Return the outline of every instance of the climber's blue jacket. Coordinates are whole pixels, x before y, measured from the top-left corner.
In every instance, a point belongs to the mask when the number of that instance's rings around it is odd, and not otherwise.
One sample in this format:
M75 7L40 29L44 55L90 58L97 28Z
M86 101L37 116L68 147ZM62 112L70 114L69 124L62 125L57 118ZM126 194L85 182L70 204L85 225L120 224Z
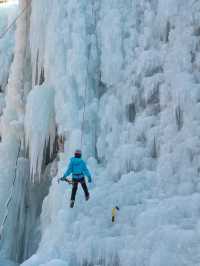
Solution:
M65 178L71 174L72 174L73 179L80 179L84 177L82 176L87 176L88 180L88 182L91 182L92 180L91 175L87 167L85 161L80 158L72 157L68 166L68 168L64 174L63 178L64 177Z

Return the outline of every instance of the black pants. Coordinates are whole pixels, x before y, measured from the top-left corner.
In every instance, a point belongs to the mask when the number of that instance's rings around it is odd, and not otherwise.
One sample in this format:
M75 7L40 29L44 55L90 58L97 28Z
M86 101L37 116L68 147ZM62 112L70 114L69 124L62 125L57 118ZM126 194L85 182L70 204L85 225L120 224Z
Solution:
M81 185L86 197L90 196L89 195L88 189L85 181L85 178L84 177L79 179L75 179L73 178L72 180L73 184L71 196L71 200L75 201L76 194L78 187L78 183L81 183Z

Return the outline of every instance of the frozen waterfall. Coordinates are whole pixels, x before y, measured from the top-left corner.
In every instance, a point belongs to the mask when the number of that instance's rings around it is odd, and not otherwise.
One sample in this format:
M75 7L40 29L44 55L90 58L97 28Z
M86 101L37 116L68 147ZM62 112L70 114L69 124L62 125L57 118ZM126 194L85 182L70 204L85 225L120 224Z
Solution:
M0 218L3 218L4 208L12 181L18 146L22 143L17 170L17 180L14 195L0 247L0 257L26 266L196 266L200 265L200 119L200 2L195 0L93 0L89 1L75 0L20 0L18 12L29 6L12 31L0 43L0 89L1 140L0 147ZM75 149L80 148L82 132L84 137L82 148L84 157L93 175L93 184L89 185L91 196L90 202L85 202L83 192L79 190L74 209L69 208L71 187L64 183L57 184L57 178L61 177ZM116 205L120 207L114 224L111 220L111 210ZM0 30L7 18L0 7ZM83 122L84 105L85 106L85 118Z

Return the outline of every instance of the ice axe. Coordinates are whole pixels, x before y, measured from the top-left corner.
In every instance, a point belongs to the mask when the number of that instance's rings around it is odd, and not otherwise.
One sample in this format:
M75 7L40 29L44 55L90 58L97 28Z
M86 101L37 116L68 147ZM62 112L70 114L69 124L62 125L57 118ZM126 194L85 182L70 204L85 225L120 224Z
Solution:
M73 181L67 178L61 177L60 179L59 177L57 181L59 185L60 181L64 181L71 185L72 185L73 182L71 182Z

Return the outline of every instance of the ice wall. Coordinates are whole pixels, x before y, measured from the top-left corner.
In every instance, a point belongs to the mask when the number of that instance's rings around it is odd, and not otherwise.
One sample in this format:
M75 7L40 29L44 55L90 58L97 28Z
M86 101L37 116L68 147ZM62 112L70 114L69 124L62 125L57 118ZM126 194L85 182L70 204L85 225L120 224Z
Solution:
M7 4L1 4L0 9L0 62L0 115L2 115L3 111L4 106L5 108L5 94L6 88L8 81L9 72L12 60L13 60L14 40L14 35L15 27L12 27L10 31L5 34L7 28L10 24L12 20L15 16L17 12L17 3L11 5Z
M10 28L10 31L5 34L0 41L1 51L2 55L0 61L1 66L0 73L1 78L0 78L2 93L5 93L5 105L1 106L3 108L3 113L1 117L1 132L0 155L0 181L1 185L0 192L1 196L0 205L0 221L1 225L7 211L5 204L6 204L11 193L12 189L12 183L14 182L17 154L19 153L16 172L16 178L15 187L12 194L12 199L9 206L7 219L2 232L0 244L0 251L1 261L5 261L1 258L6 258L18 261L22 256L22 252L21 248L23 243L24 224L26 207L25 206L25 199L27 175L29 176L29 163L24 156L24 149L23 140L24 136L23 131L23 101L25 77L24 63L26 51L26 28L27 30L26 16L21 16L21 20L17 24L17 28L15 33L15 27ZM7 20L2 18L1 33L5 32L5 30L16 17L18 13L18 9L17 5L13 3L13 5L9 4L4 4L0 6L0 13L7 13L8 18ZM15 39L19 40L16 44L14 50L14 33L17 35ZM21 1L20 6L23 9L26 3L25 1ZM14 53L16 55L12 58ZM12 66L10 66L12 61Z
M70 187L65 184L58 185L55 178L52 182L48 196L44 200L40 222L41 238L37 252L21 265L28 266L68 266L87 265L160 266L179 265L196 266L200 264L199 251L200 230L199 219L199 180L199 98L200 36L199 19L200 5L198 1L172 0L101 0L84 1L78 0L33 0L31 6L30 29L26 19L21 25L22 40L18 36L16 46L21 48L16 51L17 56L22 56L25 47L21 44L30 42L29 60L19 59L20 63L16 77L20 76L28 66L29 72L25 78L27 86L23 87L24 83L15 85L8 95L4 121L9 121L10 110L14 121L16 116L22 133L26 136L30 162L34 173L43 171L47 145L51 154L54 136L62 136L65 141L64 152L59 152L58 177L62 176L68 160L75 148L80 147L82 128L84 135L82 150L94 175L94 184L90 186L91 198L86 204L81 190L79 191L74 209L69 209ZM117 204L120 208L115 225L111 223L111 210ZM11 123L6 123L4 136L10 135L12 131ZM44 106L33 114L32 110L43 102ZM21 103L21 87L25 93L25 101ZM30 35L25 34L24 28L26 24L30 31ZM84 122L83 117L84 104L86 106ZM51 144L46 145L49 137ZM24 130L24 116L26 121Z
M48 265L149 265L153 266L182 265L194 266L199 264L199 180L199 76L199 40L200 36L199 25L200 4L196 1L169 0L147 1L128 0L124 1L95 1L86 2L77 0L43 1L36 0L32 3L31 26L31 42L32 64L37 63L40 69L44 68L45 80L55 91L55 114L58 133L65 136L65 152L59 154L60 159L58 176L62 175L68 159L76 146L80 147L80 139L83 107L86 100L86 118L84 122L84 140L83 151L93 172L94 182L89 203L85 203L80 190L74 210L68 209L70 189L65 184L58 186L55 179L52 184L49 195L44 201L41 222L42 237L38 251L23 266ZM110 224L111 208L117 204L121 207L115 224ZM39 69L35 66L35 76ZM83 96L86 85L86 97Z
M38 61L44 69L45 81L55 89L55 113L58 133L65 136L65 154L60 153L59 176L63 173L67 160L75 147L80 146L81 123L83 107L86 99L86 119L84 123L84 153L94 174L94 186L91 190L91 201L86 204L83 199L83 195L80 191L74 210L68 208L70 188L65 185L57 186L56 181L52 183L49 195L44 201L41 219L42 238L37 253L22 265L151 265L155 266L166 265L199 265L199 239L199 151L198 147L199 137L198 131L199 125L198 111L199 107L199 14L200 4L195 1L91 1L56 1L32 2L31 27L31 38L32 64ZM111 208L117 204L121 207L115 225L110 223ZM84 94L85 85L87 90L85 99Z
M9 265L13 262L21 262L28 258L36 251L41 234L39 228L39 217L44 196L48 193L50 182L50 160L46 151L49 147L49 154L53 154L52 145L55 139L54 112L54 108L49 108L51 102L54 107L54 94L52 89L43 87L43 90L37 90L37 87L32 86L32 71L29 36L30 24L29 25L31 9L30 1L21 1L18 12L9 23L18 16L15 37L15 47L14 51L12 49L14 30L7 33L10 38L6 34L7 39L3 39L4 45L8 50L2 59L10 60L9 53L14 52L14 57L10 71L4 63L4 70L9 76L8 83L6 89L5 106L1 120L1 130L2 140L0 144L0 163L1 201L0 222L1 224L7 212L8 216L3 227L0 244L0 264ZM34 150L40 150L40 155L34 160ZM35 145L29 147L29 137ZM16 169L16 179L14 187L12 186L15 176ZM36 175L37 185L32 181ZM6 206L9 198L10 202L8 210ZM44 112L46 116L42 119L41 117ZM52 137L49 139L49 130ZM40 175L41 167L44 166ZM36 134L32 134L33 129ZM19 158L16 157L19 152ZM37 174L34 171L38 169ZM37 112L38 116L34 116ZM33 162L37 162L35 166Z

